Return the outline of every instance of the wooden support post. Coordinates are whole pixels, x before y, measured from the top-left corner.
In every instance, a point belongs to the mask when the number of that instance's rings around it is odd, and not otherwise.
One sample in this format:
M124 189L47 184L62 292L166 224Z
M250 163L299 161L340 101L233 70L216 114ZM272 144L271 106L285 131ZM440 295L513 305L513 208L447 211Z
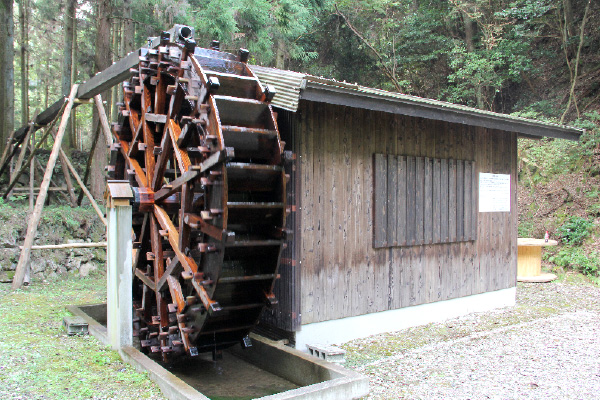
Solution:
M83 248L89 248L106 247L108 243L104 242L85 242L83 243L70 243L54 245L35 245L30 248L33 250L38 250L59 249ZM19 247L22 249L22 246Z
M63 171L63 176L64 176L70 200L73 207L77 207L77 198L74 192L73 186L71 178L69 174L69 170L67 167L67 162L66 155L61 147L59 156L60 158L61 167Z
M21 148L15 167L13 171L14 172L20 171L23 164L23 162L27 149L28 144L31 134L33 130L33 124L31 121L27 130L27 133L22 145ZM14 174L11 174L10 180L11 182L15 179Z
M29 206L30 212L33 212L34 207L35 203L34 189L35 181L35 161L33 157L31 157L30 165L29 182ZM31 135L30 153L33 153L35 146L35 134Z
M42 137L36 146L31 154L30 154L25 166L20 169L14 176L4 194L3 197L6 198L16 183L20 176L26 168L27 164L29 164L33 158L35 154L39 149L49 135L53 128L55 123L59 118L55 118L46 128L44 133ZM67 104L65 101L61 110L64 110ZM0 168L0 176L2 175L2 171Z
M113 349L118 350L126 346L131 346L133 338L132 319L132 251L133 247L132 236L132 208L133 192L128 181L108 181L106 193L106 201L108 214L107 237L107 327L109 342Z
M30 258L31 247L36 234L42 211L46 198L53 171L59 152L66 129L67 124L73 104L78 85L74 85L69 96L67 105L64 111L56 138L41 185L39 194L35 204L34 211L29 220L28 229L12 283L12 290L17 289L21 287Z
M82 190L88 198L91 204L98 215L100 219L101 219L105 226L107 225L107 221L97 203L94 199L92 195L86 187L74 168L64 153L62 149L60 150L64 157L64 160L67 166L80 186Z
M110 126L107 117L102 103L102 99L100 94L94 96L94 101L96 105L98 111L99 119L107 146L109 147L113 142Z
M100 209L98 205L89 191L86 187L83 182L66 155L60 147L61 162L64 162L69 171L70 171L82 190L88 198L92 206L106 227L107 223L103 213ZM75 206L76 204L76 198L75 200Z
M96 129L92 142L87 163L86 162L86 167L83 179L83 184L86 185L88 180L94 153L96 147L100 132L100 125ZM85 194L83 189L78 196L77 203L79 207L82 202L83 198Z
M3 152L2 156L0 160L0 165L4 165L5 162L8 156L14 136L16 131L14 130L12 131L11 132L9 138L6 144L6 146Z

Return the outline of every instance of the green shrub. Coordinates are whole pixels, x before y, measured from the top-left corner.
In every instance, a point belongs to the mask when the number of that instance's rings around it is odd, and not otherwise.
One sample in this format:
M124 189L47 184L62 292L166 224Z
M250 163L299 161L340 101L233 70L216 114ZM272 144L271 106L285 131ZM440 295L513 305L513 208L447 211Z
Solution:
M564 268L570 268L574 270L577 270L588 276L595 277L599 277L599 265L600 259L598 253L594 252L587 256L583 250L584 249L578 248L567 247L562 249L555 255L550 257L549 261Z
M529 221L523 221L518 224L518 237L523 238L532 237L534 236L535 226L533 222Z
M558 234L562 241L567 244L572 245L578 245L582 243L590 234L593 224L590 220L580 217L576 216L572 216L562 225L558 229Z

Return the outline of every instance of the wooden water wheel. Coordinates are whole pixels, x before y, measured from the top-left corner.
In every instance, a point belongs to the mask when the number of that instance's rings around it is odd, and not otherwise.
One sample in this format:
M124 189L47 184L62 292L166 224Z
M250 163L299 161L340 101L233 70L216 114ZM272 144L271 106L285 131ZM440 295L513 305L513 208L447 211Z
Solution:
M143 350L161 354L166 361L176 354L196 355L211 350L216 357L222 349L235 344L250 345L247 335L256 324L263 308L277 303L273 291L281 252L284 246L286 209L286 176L282 165L284 154L275 116L269 103L275 92L270 86L263 86L247 65L248 51L241 49L237 55L219 51L217 41L208 49L196 48L191 27L177 26L141 52L139 65L132 78L123 84L124 100L120 105L119 121L111 128L116 142L111 148L111 161L108 170L109 179L128 180L134 189L135 199L133 219L134 327Z

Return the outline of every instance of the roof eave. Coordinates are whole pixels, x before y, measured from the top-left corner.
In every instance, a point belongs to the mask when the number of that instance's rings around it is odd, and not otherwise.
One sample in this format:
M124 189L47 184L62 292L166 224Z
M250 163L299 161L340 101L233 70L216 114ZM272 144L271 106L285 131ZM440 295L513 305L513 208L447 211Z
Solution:
M386 112L463 124L518 133L522 137L537 139L547 137L578 141L584 130L570 127L552 124L547 124L531 120L519 119L508 119L505 115L490 113L483 114L473 111L445 106L445 104L427 103L404 98L393 98L373 93L365 93L341 86L329 85L304 80L300 94L300 99L327 103Z

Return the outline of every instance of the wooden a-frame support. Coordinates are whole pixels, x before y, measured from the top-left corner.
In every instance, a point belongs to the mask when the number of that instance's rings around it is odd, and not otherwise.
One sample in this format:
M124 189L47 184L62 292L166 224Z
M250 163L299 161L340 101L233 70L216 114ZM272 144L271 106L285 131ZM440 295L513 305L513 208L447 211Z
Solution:
M90 201L97 214L105 225L107 223L103 213L91 194L88 190L68 159L61 146L65 133L67 124L74 105L77 100L76 96L79 85L74 85L64 106L58 130L56 134L54 143L35 204L33 212L30 218L25 239L16 269L12 284L12 290L17 289L22 286L30 259L31 250L33 246L33 241L37 232L42 212L47 195L55 164L59 156L65 169L65 176L70 171L77 182ZM100 95L95 95L94 101L98 109L100 122L107 144L112 142L108 123ZM35 151L40 147L35 147L32 151L28 160L14 175L6 194L11 190L20 175L28 165L35 155ZM46 137L51 131L50 125L43 136Z

